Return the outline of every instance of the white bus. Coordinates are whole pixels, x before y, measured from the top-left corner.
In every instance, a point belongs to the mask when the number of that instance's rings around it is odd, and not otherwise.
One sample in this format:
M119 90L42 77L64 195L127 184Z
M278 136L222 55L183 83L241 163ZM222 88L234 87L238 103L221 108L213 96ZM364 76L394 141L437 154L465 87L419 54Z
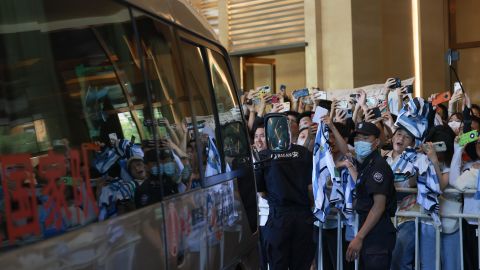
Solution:
M57 0L1 0L0 5L0 264L2 269L258 269L256 196L248 134L240 109L236 86L227 52L219 43L209 25L183 0L134 0L124 1L102 0L65 1Z

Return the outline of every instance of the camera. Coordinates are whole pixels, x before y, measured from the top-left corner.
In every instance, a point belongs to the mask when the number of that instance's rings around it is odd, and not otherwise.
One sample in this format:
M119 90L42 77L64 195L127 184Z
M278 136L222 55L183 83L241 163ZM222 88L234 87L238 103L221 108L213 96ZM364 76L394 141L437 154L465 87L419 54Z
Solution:
M408 85L407 84L406 89L407 94L413 94L413 85Z
M401 79L399 78L393 78L395 79L395 83L390 86L391 90L392 89L400 88L402 86L401 83Z
M293 95L295 99L299 99L300 97L304 97L309 95L309 91L308 88L306 88L302 89L293 91L292 95Z

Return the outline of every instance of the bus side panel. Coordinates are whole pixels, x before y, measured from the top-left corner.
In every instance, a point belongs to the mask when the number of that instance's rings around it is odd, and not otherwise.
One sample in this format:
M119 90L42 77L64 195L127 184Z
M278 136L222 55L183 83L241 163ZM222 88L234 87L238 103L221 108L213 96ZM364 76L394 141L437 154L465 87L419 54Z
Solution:
M165 269L164 250L164 243L163 212L160 203L101 223L95 223L86 227L19 249L3 254L0 258L0 264L3 270L62 269L103 269L107 270L122 269Z
M251 261L248 257L255 257L259 256L256 252L257 236L252 234L247 216L246 206L242 198L242 194L239 188L239 183L238 179L234 179L216 185L211 187L206 190L207 224L208 254L209 258L208 263L208 269L214 269L235 268L236 265L241 262L246 265ZM256 260L254 258L252 268L255 269L254 265ZM252 189L249 193L254 193Z
M258 266L257 241L256 234L252 234L236 178L213 186L203 190L194 191L168 199L164 202L168 265L169 269L217 269L230 268L234 269L237 264L241 263L248 269L254 269Z
M166 244L168 269L206 269L207 261L206 236L205 237L206 227L206 215L205 192L202 188L191 192L170 198L163 201L165 212Z

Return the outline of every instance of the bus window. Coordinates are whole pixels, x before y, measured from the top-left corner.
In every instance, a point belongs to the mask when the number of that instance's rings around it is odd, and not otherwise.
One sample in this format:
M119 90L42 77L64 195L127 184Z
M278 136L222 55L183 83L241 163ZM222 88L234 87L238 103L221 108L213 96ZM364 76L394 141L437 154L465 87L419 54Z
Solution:
M139 182L132 172L134 162L142 160L146 153L139 143L142 139L151 137L151 131L142 127L142 113L147 105L144 82L141 70L130 50L133 32L128 10L115 2L102 0L98 2L66 3L59 1L35 1L31 9L15 9L9 31L0 33L0 98L5 106L0 109L0 228L1 248L19 246L79 228L99 220L104 220L138 209L135 195ZM11 1L0 3L0 11L9 10ZM161 200L161 193L155 193L149 203ZM146 173L139 166L136 170L137 175ZM93 4L102 5L102 9L91 8ZM103 18L100 26L96 26L99 17Z
M201 152L201 167L205 177L213 176L222 173L222 164L219 143L217 140L217 128L214 117L212 96L209 87L208 77L205 65L205 61L202 48L186 41L182 40L181 45L184 62L184 67L187 84L192 94L193 104L193 113L196 117L197 125L200 137L199 140Z
M187 92L179 85L178 70L174 58L172 47L172 32L170 27L139 12L135 12L134 14L140 38L141 48L145 61L148 82L152 89L152 111L146 110L143 114L143 118L155 123L154 127L157 131L159 148L158 155L158 163L152 164L152 172L158 176L163 183L163 191L165 196L181 193L189 190L201 187L199 168L191 136L191 115L189 98Z
M229 168L236 169L247 165L249 161L249 145L247 140L245 127L243 123L239 105L228 67L223 56L214 50L207 49L208 60L217 108L219 115L225 160Z

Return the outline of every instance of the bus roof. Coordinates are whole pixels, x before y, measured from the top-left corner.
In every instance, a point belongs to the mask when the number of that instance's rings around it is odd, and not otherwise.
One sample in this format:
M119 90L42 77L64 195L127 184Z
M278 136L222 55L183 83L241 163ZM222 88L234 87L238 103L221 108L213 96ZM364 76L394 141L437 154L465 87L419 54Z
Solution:
M171 23L177 24L181 27L197 34L218 44L218 40L217 36L205 18L196 10L192 6L187 0L105 0L101 1L93 0L74 1L52 0L45 0L40 4L36 4L26 12L20 13L20 17L14 12L2 14L2 19L0 22L0 34L14 33L32 31L48 32L68 28L75 28L90 25L95 25L114 22L121 22L129 20L129 14L121 5L114 2L124 2ZM14 10L23 6L29 6L36 1L28 0L8 0L4 3L1 3Z
M133 6L135 6L157 16L165 19L179 25L208 39L218 42L217 36L205 18L196 10L192 6L187 0L124 0Z

